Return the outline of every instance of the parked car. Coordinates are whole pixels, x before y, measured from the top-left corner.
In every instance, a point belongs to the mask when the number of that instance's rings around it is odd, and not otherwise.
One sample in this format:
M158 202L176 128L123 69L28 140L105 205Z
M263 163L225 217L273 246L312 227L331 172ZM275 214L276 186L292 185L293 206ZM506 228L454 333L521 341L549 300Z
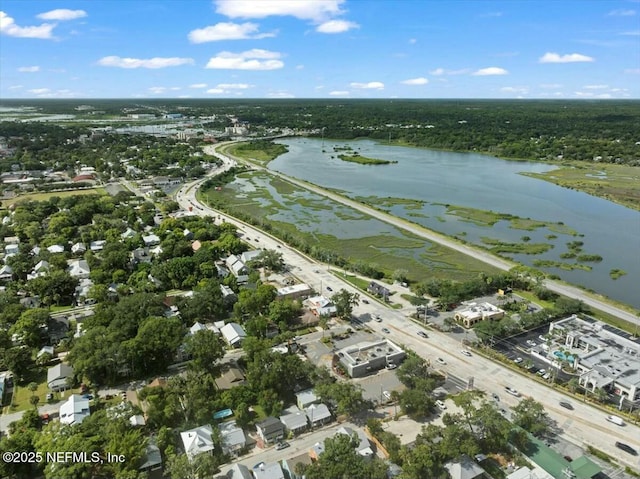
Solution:
M459 351L465 356L470 357L472 357L472 354L467 350L463 350Z
M392 370L397 368L397 365L394 363L388 363L386 367L387 369Z
M368 300L363 298L362 301L364 304L369 304L369 301Z
M85 394L81 396L83 397L81 398L91 400L95 397L91 394Z
M383 391L383 395L387 400L391 400L391 393L388 391Z
M547 340L547 338L543 335L539 335L538 337L542 342L546 342Z
M447 408L444 402L440 400L436 400L435 404L436 404L438 408L442 410L446 410Z
M506 388L505 386L505 391L509 394L510 394L516 397L520 397L520 393L515 389L508 386Z
M492 397L497 403L498 401L499 403L500 399L499 395L498 395L494 393L493 392Z
M551 379L551 375L548 371L547 373L546 373L541 377L545 380L547 380Z
M521 357L517 357L514 361L515 364L519 364L523 362L523 358Z
M627 444L626 443L618 442L619 441L615 442L615 446L620 449L634 456L638 456L638 452L633 448Z
M417 334L421 337L426 339L427 337L428 339L428 335L423 331L418 331Z
M53 399L53 394L51 393L47 393L46 396L46 400L49 401Z
M276 450L281 450L290 447L290 445L288 442L284 441L280 442L278 442L275 447Z
M569 410L573 410L574 408L571 403L570 403L566 401L561 401L560 400L559 405Z
M436 362L437 362L442 365L446 365L447 364L445 360L442 358L438 357L437 359L436 357Z
M382 332L386 334L390 334L390 330L387 328L382 328Z
M333 290L331 287L327 286L326 289L330 292L334 291Z
M540 369L537 371L537 375L542 376L546 374L546 370L544 369Z
M606 417L606 420L619 426L623 426L625 425L624 421L620 417L612 415L610 415Z
M264 462L260 462L256 464L253 467L254 470L263 468L265 465L265 463Z
M377 315L374 315L374 318L376 322L381 322L382 320L381 316L379 314L375 314Z

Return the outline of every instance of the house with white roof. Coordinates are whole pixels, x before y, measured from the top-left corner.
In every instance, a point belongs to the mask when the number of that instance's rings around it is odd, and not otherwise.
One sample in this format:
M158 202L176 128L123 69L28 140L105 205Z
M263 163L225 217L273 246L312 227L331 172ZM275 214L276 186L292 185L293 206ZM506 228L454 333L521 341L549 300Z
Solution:
M244 261L243 261L237 256L232 254L228 256L225 262L226 266L236 279L238 283L246 283L248 280L248 269Z
M254 477L250 471L248 467L238 463L234 463L227 472L226 477L228 479L254 479Z
M462 455L458 460L446 463L444 467L446 468L450 475L451 479L478 479L484 477L485 473L484 469L470 458L468 455Z
M224 340L231 346L235 347L239 347L241 343L246 337L247 335L243 328L239 324L235 323L228 323L223 326L220 331L223 336Z
M0 280L11 280L13 275L13 270L11 266L7 265L3 265L0 269Z
M60 423L69 425L79 424L90 415L89 400L84 398L76 394L72 394L66 402L61 405L59 411Z
M81 242L77 242L71 246L71 252L74 254L84 254L86 251L86 246L85 244Z
M310 405L318 403L319 399L315 393L311 389L307 389L299 392L295 394L296 398L296 404L299 409L305 409Z
M332 316L336 314L337 310L336 306L327 298L321 295L308 298L303 304L316 316Z
M212 438L212 427L209 425L205 425L182 432L180 434L183 443L184 449L190 461L197 455L205 453L211 453L214 449L214 444Z
M95 240L97 241L92 241L90 244L90 250L94 252L97 252L103 250L105 245L106 245L106 240Z
M6 244L4 249L6 255L13 255L18 254L19 250L19 245L17 244Z
M90 274L90 268L86 260L82 259L77 260L68 260L68 271L71 276L77 278L88 278Z
M246 445L246 437L242 428L237 426L235 420L231 420L219 424L218 427L220 431L223 453L230 455L237 455Z
M217 334L221 333L220 332L219 328L217 328L214 324L208 323L203 323L197 322L190 328L189 333L189 335L193 336L195 334L200 331L208 331L206 330L212 331Z
M60 245L52 245L48 247L47 246L47 251L52 254L64 253L64 246Z
M121 234L120 237L124 240L133 238L137 234L134 230L129 227L128 227L126 231Z
M50 266L49 262L45 261L46 260L41 260L36 264L34 268L27 276L28 281L39 277L46 276L49 270Z

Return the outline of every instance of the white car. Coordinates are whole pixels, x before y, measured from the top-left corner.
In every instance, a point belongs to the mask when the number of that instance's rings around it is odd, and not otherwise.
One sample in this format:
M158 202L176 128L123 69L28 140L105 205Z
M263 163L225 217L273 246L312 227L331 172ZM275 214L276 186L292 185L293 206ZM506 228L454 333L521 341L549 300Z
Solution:
M446 365L447 364L445 360L442 358L438 357L437 359L436 357L436 362L437 362L442 365Z
M520 397L520 393L515 389L507 386L506 388L505 386L505 391L509 394L510 394L516 397Z
M383 395L387 400L391 400L391 393L388 391L383 391Z
M460 353L467 357L471 357L473 355L467 350L461 350Z
M606 417L606 420L619 426L624 426L625 424L625 422L620 417L612 415L610 415Z
M519 357L517 357L514 361L515 364L519 364L523 362L523 358Z
M435 403L438 408L442 410L446 410L447 408L444 402L440 400L437 400Z

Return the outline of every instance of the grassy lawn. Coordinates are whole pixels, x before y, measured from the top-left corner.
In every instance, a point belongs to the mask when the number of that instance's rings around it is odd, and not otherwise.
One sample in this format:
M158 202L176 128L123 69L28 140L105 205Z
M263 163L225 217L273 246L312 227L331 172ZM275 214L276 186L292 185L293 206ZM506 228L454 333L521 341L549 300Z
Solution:
M514 293L521 297L546 309L550 309L554 307L554 304L551 302L538 299L533 293L528 291L516 290Z
M92 188L90 189L85 189L65 191L50 192L34 193L22 195L6 200L2 200L2 208L6 208L10 205L20 201L30 200L31 201L43 201L55 196L60 197L64 197L80 195L90 195L94 194L101 195L107 195L105 188Z

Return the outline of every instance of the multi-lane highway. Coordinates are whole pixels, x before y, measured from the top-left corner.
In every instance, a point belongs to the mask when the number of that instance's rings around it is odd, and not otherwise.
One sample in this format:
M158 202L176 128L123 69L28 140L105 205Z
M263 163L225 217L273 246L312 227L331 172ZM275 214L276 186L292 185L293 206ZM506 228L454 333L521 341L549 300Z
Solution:
M436 366L446 374L452 374L465 380L473 376L475 387L499 396L503 405L514 406L520 400L504 392L507 386L517 389L524 396L531 396L544 405L550 416L560 428L564 436L579 444L592 445L624 463L637 469L640 465L639 460L621 451L614 446L616 441L622 441L640 450L640 428L630 424L620 427L606 421L606 413L587 404L569 400L559 391L534 381L506 367L476 354L469 358L460 354L461 344L443 333L431 332L426 340L417 335L418 327L408 320L402 311L388 310L376 302L358 305L354 313L365 321L380 313L384 319L381 324L370 320L367 325L376 332L412 349L435 365L435 358L442 357L447 364ZM323 287L323 293L328 294L327 286L336 291L342 288L352 292L358 292L351 285L329 271L327 266L318 263L283 244L277 239L247 224L207 207L196 199L197 188L203 180L198 180L181 188L177 194L177 200L183 209L191 207L197 214L211 216L237 225L242 232L253 239L253 244L262 248L274 249L278 248L290 270L298 279L317 289ZM234 161L211 148L207 153L214 154L223 160L223 165L210 174L216 174L232 166ZM571 412L559 406L560 400L568 400L575 407ZM391 331L386 335L381 332L383 326Z

